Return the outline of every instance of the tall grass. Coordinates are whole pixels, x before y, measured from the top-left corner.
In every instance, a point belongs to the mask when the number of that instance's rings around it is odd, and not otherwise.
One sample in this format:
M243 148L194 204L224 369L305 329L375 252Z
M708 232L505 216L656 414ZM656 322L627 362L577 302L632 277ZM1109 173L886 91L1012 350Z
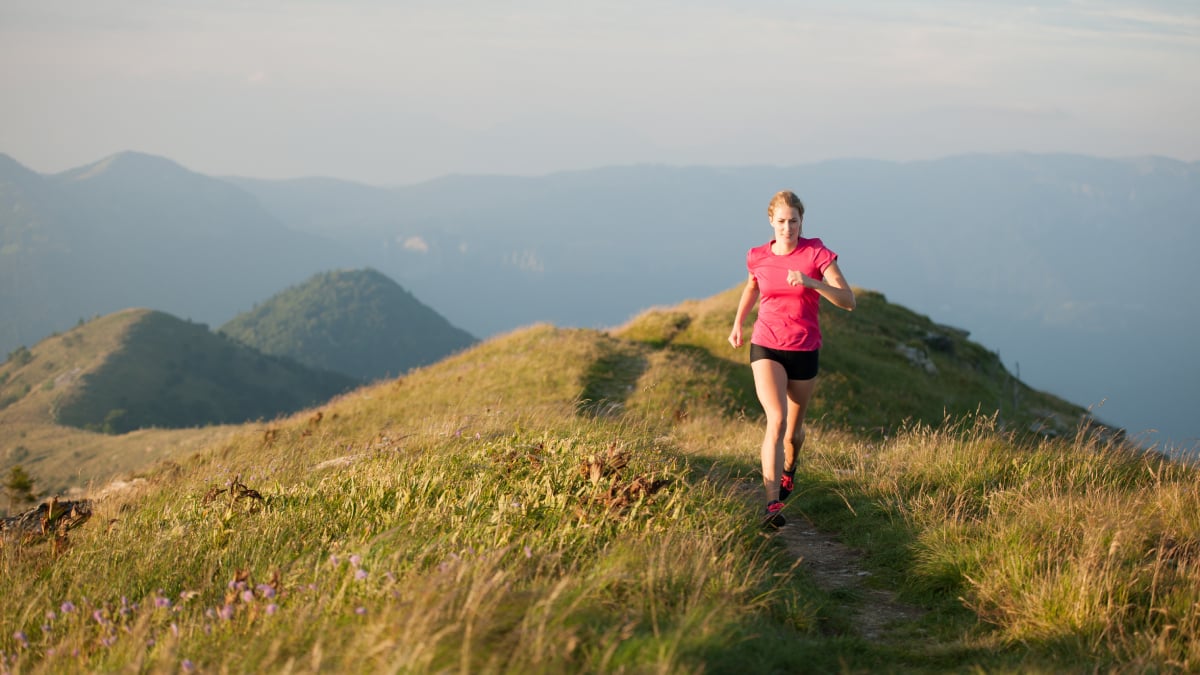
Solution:
M1193 469L1155 454L1131 450L1084 428L1071 440L1019 439L995 430L995 417L974 416L935 427L915 426L882 443L822 444L804 466L809 484L819 486L800 498L817 519L842 528L884 566L909 597L927 604L952 601L971 611L960 620L962 629L987 640L1028 649L1068 664L1101 664L1137 672L1200 668L1200 649L1196 644L1200 596L1200 478Z
M862 551L871 580L932 611L883 642L865 643L845 618L855 594L822 591L775 538L758 528L760 419L745 405L745 368L719 349L715 311L670 317L637 339L540 325L502 336L433 366L345 395L316 410L231 432L190 456L153 468L98 504L96 514L57 555L49 544L6 541L0 551L0 672L186 671L221 672L760 672L1163 671L1196 669L1200 487L1195 471L1152 454L1134 453L1084 428L1074 438L1017 437L988 415L954 416L934 425L914 423L886 436L812 424L788 513L797 528L806 516Z
M757 536L735 491L691 466L664 435L642 422L577 413L594 341L547 328L528 331L474 360L450 361L436 378L422 372L345 397L320 411L275 422L147 475L137 489L103 501L91 523L72 534L68 552L55 558L47 547L6 545L0 553L6 588L0 607L7 633L0 636L5 667L20 672L187 669L248 671L429 672L696 671L714 659L733 657L750 664L776 658L755 643L765 634L800 634L816 625L815 609L776 601L795 594L791 564L769 540ZM557 373L523 368L526 360L562 359ZM235 477L264 497L238 499L228 489ZM512 374L505 386L479 372L493 367ZM557 357L539 353L546 339L554 340ZM465 384L448 391L460 372Z

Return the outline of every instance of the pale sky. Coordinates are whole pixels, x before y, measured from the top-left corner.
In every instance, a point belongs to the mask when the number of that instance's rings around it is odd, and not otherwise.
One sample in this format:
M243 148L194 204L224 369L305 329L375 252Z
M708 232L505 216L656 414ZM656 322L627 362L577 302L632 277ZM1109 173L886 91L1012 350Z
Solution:
M127 149L164 156L200 173L270 178L322 175L382 185L408 184L451 173L543 174L560 170L640 163L721 166L801 164L831 158L925 159L970 152L1067 152L1109 157L1151 154L1200 161L1200 3L1196 0L1098 1L843 0L835 2L764 0L563 1L399 0L0 0L0 151L44 174L66 170Z

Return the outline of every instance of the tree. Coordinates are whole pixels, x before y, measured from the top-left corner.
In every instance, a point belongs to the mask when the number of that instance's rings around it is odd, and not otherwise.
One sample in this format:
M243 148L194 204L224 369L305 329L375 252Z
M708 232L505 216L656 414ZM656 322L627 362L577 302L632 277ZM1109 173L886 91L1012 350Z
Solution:
M33 491L33 480L20 465L16 465L11 470L4 486L9 498L9 511L16 511L21 504L37 501L37 498Z

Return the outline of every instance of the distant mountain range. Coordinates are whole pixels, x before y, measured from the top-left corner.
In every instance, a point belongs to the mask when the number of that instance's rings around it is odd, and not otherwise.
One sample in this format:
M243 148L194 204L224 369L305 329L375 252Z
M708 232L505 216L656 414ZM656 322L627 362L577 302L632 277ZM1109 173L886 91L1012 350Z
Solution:
M242 313L220 328L220 332L268 354L289 357L311 367L350 375L364 382L399 375L412 368L429 364L475 343L475 338L453 325L386 276L374 270L325 272L278 294L250 311Z
M942 322L966 328L1030 384L1087 406L1105 402L1096 414L1139 435L1148 428L1186 445L1200 435L1193 410L1200 401L1200 365L1190 345L1200 325L1200 300L1188 289L1191 259L1200 247L1200 165L1159 158L1107 159L1058 155L974 155L911 163L847 160L786 167L694 168L651 166L616 167L532 177L452 176L409 187L379 188L327 179L275 181L200 176L164 159L125 153L77 170L44 177L0 156L0 348L12 349L84 318L136 304L219 325L280 290L329 269L377 269L461 329L482 337L538 321L590 327L616 325L645 308L717 293L743 280L745 250L770 239L765 204L775 189L795 189L806 202L805 235L820 237L837 252L849 280Z
M168 160L134 153L124 153L81 168L50 176L38 175L0 154L0 351L33 344L50 333L66 329L78 321L132 307L147 307L206 323L228 320L239 310L321 270L352 266L353 257L329 239L294 231L265 211L253 196L224 181L191 172Z

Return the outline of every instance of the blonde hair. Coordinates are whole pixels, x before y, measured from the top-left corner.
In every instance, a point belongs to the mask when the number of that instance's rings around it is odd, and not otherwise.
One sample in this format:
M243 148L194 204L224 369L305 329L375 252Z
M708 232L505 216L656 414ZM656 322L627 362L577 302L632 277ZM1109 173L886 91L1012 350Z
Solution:
M774 212L777 207L785 205L789 207L797 210L799 218L802 219L805 211L804 206L800 199L791 191L784 190L776 193L771 200L768 206L768 217L773 218Z

